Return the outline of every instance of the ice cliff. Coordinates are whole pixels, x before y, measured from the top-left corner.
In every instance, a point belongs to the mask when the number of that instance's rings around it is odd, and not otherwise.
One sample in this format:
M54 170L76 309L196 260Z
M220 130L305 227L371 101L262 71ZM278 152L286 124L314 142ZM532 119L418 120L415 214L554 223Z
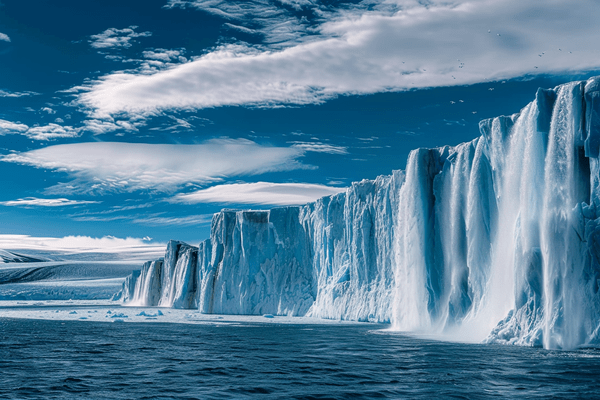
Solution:
M481 137L456 147L415 150L409 154L406 170L353 184L345 193L323 198L304 206L275 208L269 211L223 211L214 215L210 238L195 247L173 241L169 243L164 259L145 263L137 279L133 276L127 283L133 290L125 296L134 305L198 308L202 313L304 315L326 318L391 322L395 329L405 331L446 332L475 336L490 342L543 346L547 348L573 348L581 345L598 344L600 320L600 77L583 82L569 83L550 90L538 89L535 100L518 113L480 122Z

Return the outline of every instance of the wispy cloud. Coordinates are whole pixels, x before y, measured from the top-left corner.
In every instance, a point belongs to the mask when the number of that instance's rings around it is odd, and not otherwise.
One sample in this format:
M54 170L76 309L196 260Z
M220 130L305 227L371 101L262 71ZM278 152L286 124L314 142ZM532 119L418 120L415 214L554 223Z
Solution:
M8 250L28 250L51 251L59 251L67 253L86 253L90 252L117 253L123 254L135 258L147 259L157 257L164 254L164 248L165 244L153 242L151 238L120 238L112 236L106 236L99 238L95 238L87 236L43 237L35 237L27 235L6 235L0 234L0 248Z
M193 215L182 217L146 217L136 218L131 221L134 223L143 225L154 226L183 226L202 225L206 225L211 223L213 214L203 214L199 215Z
M182 63L187 61L187 58L183 57L185 50L183 49L170 49L172 50L158 48L160 49L149 50L142 53L144 58L154 60L158 60L166 63L175 62L180 62Z
M72 214L68 216L71 220L82 222L103 222L126 221L135 224L149 226L182 226L203 225L210 224L213 214L198 214L200 215L186 213L185 216L177 215L168 215L164 212L146 214L140 213L130 213L118 214L128 211L138 210L144 208L151 207L153 204L118 207L114 207L108 210L98 211L92 211L86 210L82 213Z
M52 114L56 114L56 111L53 109L49 107L44 107L39 111L44 112L50 115Z
M171 202L192 204L201 203L257 204L266 205L296 205L305 204L325 196L343 192L347 188L334 187L316 184L298 183L283 183L258 182L254 183L229 184L216 186L186 194L180 194L173 197Z
M129 216L125 215L110 216L110 217L95 215L90 215L86 216L74 216L70 217L75 221L82 222L107 222L120 221L129 220L133 219Z
M150 32L134 32L139 27L135 26L131 26L124 29L110 28L99 34L91 36L89 42L92 47L98 49L125 48L131 47L135 38L142 37L148 37L153 34Z
M11 91L0 90L0 97L6 97L13 98L26 97L30 96L39 95L39 93L30 91L18 92L9 92Z
M79 95L79 102L99 114L136 113L150 113L159 110L200 108L231 105L277 106L283 104L299 104L318 103L342 94L363 94L431 87L472 84L479 82L517 77L529 74L570 73L600 68L600 59L595 55L600 48L600 30L596 29L595 17L600 11L600 3L590 0L583 0L575 7L568 3L556 0L541 2L534 0L463 0L458 2L391 0L365 3L323 15L324 21L312 29L308 38L281 47L234 45L224 45L197 59L153 74L120 72L108 75L89 84L88 91ZM191 5L215 13L221 12L228 19L247 19L246 9L237 2L207 1L172 1L170 6ZM271 10L273 2L253 1L258 9Z
M44 126L40 126L29 128L24 134L28 137L32 139L39 140L48 140L58 138L69 138L78 137L80 134L79 130L69 126L63 126L53 123Z
M98 201L93 201L71 200L65 198L47 199L31 197L21 199L1 202L0 201L0 205L8 206L29 207L35 206L38 207L55 207L68 206L88 204L94 204L101 203Z
M127 132L136 132L140 130L138 129L146 124L145 120L115 120L111 118L107 119L95 119L87 119L83 121L83 126L79 128L81 131L90 132L97 135L118 131L122 133Z
M166 8L180 7L184 8L189 7L198 9L233 22L224 24L230 28L251 35L256 35L262 38L264 42L272 45L289 42L300 38L305 35L310 24L306 17L299 16L282 6L286 4L297 11L307 6L316 7L316 2L311 1L283 2L268 0L170 0Z
M0 161L15 163L69 173L73 181L56 185L46 191L51 194L68 193L97 193L140 190L161 191L171 191L184 184L215 182L227 177L261 174L261 173L311 168L296 160L303 154L301 150L293 148L263 146L251 141L242 139L214 139L201 144L189 145L151 144L104 142L79 143L51 146L26 152L9 154L1 157Z
M35 140L45 141L58 138L67 138L78 137L80 134L80 130L69 126L64 126L53 123L47 125L30 127L21 123L17 123L0 119L0 135L15 134L19 134Z
M29 127L27 125L23 124L0 119L0 135L13 134L22 134L28 131Z
M9 36L3 33L0 33L0 41L11 42L11 40Z
M305 151L318 152L332 154L348 154L348 149L344 146L338 146L329 144L325 144L320 142L302 142L296 141L289 143L293 143L293 147L301 149Z

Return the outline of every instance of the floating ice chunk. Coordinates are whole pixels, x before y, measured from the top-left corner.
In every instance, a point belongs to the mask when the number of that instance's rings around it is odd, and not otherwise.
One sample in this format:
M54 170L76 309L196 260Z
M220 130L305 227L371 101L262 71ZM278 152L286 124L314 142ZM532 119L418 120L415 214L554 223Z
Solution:
M152 317L156 317L160 314L157 313L155 314L144 312L146 311L142 311L138 314L135 315L137 316L141 316Z

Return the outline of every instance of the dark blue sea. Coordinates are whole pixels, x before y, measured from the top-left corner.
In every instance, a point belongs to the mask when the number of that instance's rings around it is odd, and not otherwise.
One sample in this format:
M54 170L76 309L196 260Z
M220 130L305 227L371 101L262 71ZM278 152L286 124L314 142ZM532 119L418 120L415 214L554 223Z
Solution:
M266 324L223 325L219 326L151 323L101 323L85 321L55 321L0 318L0 398L21 399L157 399L422 399L456 398L460 399L527 398L585 399L600 398L600 350L590 349L568 352L508 346L461 344L425 340L382 331L378 325L288 325Z

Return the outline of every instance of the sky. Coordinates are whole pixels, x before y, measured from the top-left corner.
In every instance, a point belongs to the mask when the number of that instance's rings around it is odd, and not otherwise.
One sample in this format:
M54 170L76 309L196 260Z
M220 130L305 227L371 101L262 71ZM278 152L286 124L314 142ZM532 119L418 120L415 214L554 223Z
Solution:
M454 145L477 138L479 120L516 113L534 98L537 89L600 74L600 29L596 28L600 2L584 0L578 2L526 0L433 1L389 0L117 0L94 2L75 0L0 0L0 240L5 248L38 238L72 238L88 243L102 237L108 248L130 238L136 246L176 239L195 244L209 236L212 215L223 208L260 209L304 203L345 190L351 183L404 169L408 153L415 148Z

